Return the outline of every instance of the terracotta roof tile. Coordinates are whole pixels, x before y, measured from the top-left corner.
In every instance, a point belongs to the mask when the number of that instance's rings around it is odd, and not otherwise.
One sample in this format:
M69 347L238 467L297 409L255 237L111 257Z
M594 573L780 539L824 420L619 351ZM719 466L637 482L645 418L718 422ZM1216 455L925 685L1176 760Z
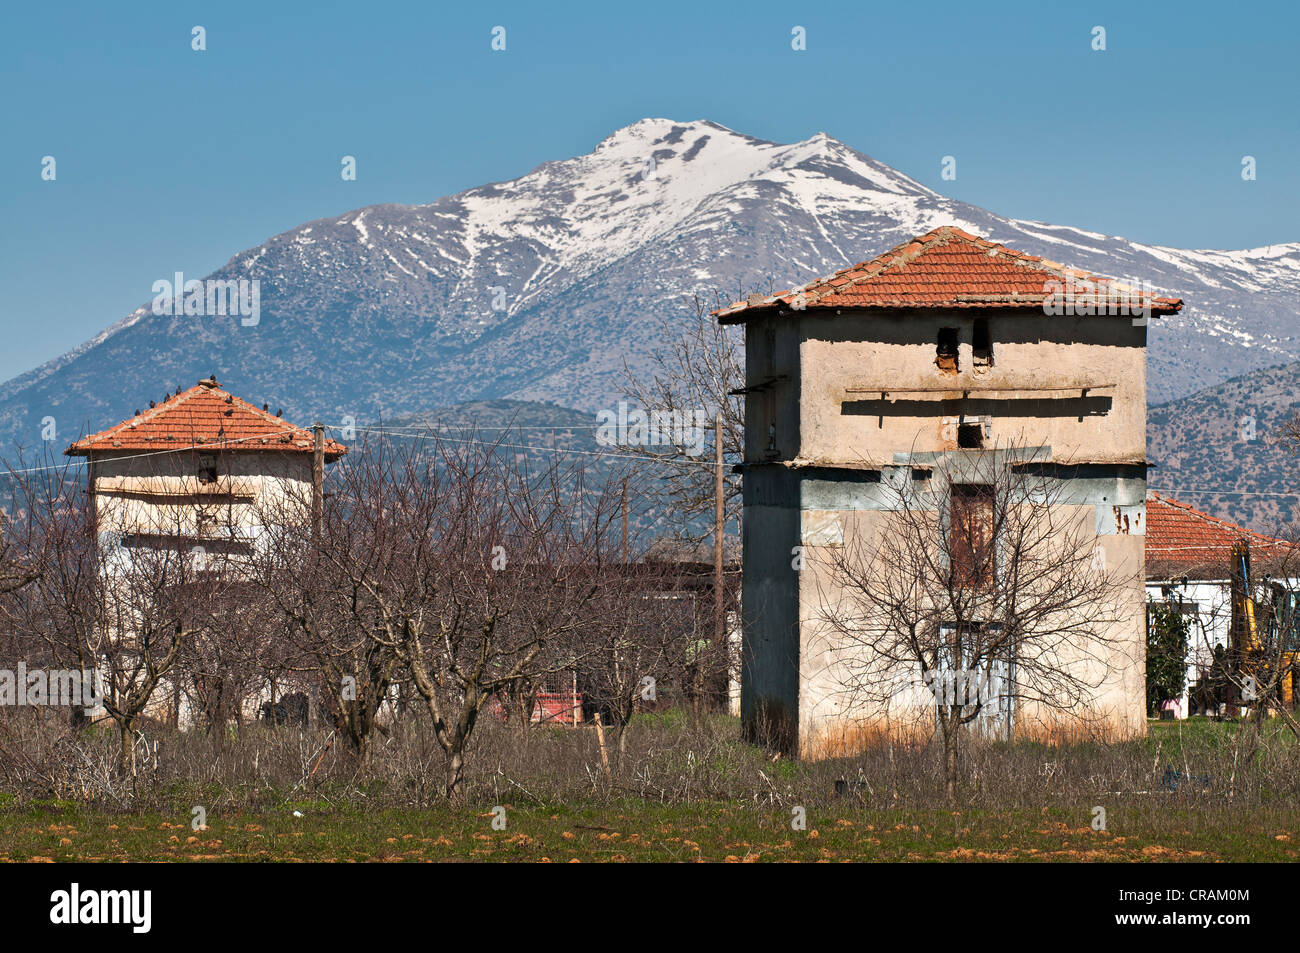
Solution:
M1231 548L1239 539L1250 543L1252 562L1295 558L1295 548L1285 541L1254 532L1196 509L1186 504L1150 491L1146 507L1146 553L1148 578L1168 578L1180 575L1197 575L1201 578L1226 578L1230 575Z
M229 452L312 452L314 439L311 429L298 427L221 389L212 377L111 428L83 438L70 445L64 453L84 457L94 452L159 451L186 449L211 449ZM336 459L348 451L344 445L326 438L325 451L327 459Z
M792 307L804 309L917 308L992 308L1043 309L1055 283L1060 292L1072 284L1076 289L1076 300L1094 300L1099 310L1107 305L1107 293L1133 295L1155 315L1176 313L1183 306L1181 299L1158 297L1108 278L1092 275L979 238L952 226L944 226L902 244L883 255L797 288L736 302L712 313L723 323L742 323L750 312Z

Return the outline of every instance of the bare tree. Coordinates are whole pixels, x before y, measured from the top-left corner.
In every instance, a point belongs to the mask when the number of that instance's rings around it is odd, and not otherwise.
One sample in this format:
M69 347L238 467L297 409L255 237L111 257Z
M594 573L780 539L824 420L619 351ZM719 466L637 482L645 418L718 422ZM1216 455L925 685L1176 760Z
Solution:
M436 529L426 556L412 559L418 578L410 598L386 598L382 638L407 666L446 756L446 796L454 801L464 797L465 754L477 719L488 699L521 681L572 667L586 649L592 599L605 582L605 564L614 551L607 538L619 511L616 487L609 482L588 488L581 467L552 460L537 473L508 461L491 446L466 437L457 448L439 447L439 469L445 476L445 494L424 494L415 508L416 524ZM426 471L420 484L430 485L433 475Z
M1276 441L1293 454L1300 453L1300 411L1293 411L1282 423L1276 435Z
M481 441L474 432L438 432L428 440L401 445L383 439L354 449L347 462L334 470L318 533L291 516L278 520L267 579L280 605L304 636L304 648L328 673L326 680L349 684L355 697L338 699L347 714L342 723L362 752L380 705L397 678L409 678L445 757L445 794L454 801L464 797L466 755L477 721L488 702L574 665L592 619L583 611L602 584L604 564L616 549L606 540L619 513L617 484L587 485L582 468L555 460L534 470L492 442Z
M399 662L394 652L371 636L379 621L378 612L364 583L367 563L384 557L379 545L388 546L388 558L394 558L393 543L377 538L368 520L392 503L382 497L388 490L390 461L380 453L358 461L351 459L330 473L333 490L327 497L319 525L313 525L310 488L300 488L259 504L259 520L265 528L265 543L256 562L256 580L283 618L282 671L310 686L318 697L318 707L330 716L336 736L344 740L362 773L369 769L373 734L381 729L378 714L398 678Z
M1128 657L1112 626L1137 613L1133 631L1139 631L1141 604L1127 605L1117 594L1133 588L1138 565L1107 566L1094 529L1092 507L1071 507L1063 497L1064 482L1054 479L1050 470L1014 464L1015 453L984 453L958 477L937 472L926 480L902 467L874 524L862 520L845 528L843 546L812 547L808 558L821 590L824 617L846 706L888 732L896 716L904 730L939 733L949 801L956 801L961 745L973 727L1001 733L1031 715L1042 725L1061 715L1082 729L1098 711L1097 689L1118 670L1140 671L1141 657Z
M696 625L701 619L694 592L682 590L674 564L651 560L643 553L640 559L625 563L617 577L602 585L593 600L581 668L581 683L588 704L610 728L620 757L627 752L627 727L638 708L654 708L665 701L667 692L685 689L690 681L689 664L693 646L700 640Z
M104 681L103 706L120 734L119 771L135 775L135 736L143 719L158 704L157 691L171 676L183 648L195 633L210 625L213 606L228 579L224 556L196 550L185 542L183 520L158 517L147 525L106 517L72 474L70 465L42 470L23 483L22 498L29 511L36 539L34 558L41 571L11 610L11 618L29 644L47 643L55 658L85 672L96 672Z
M721 414L724 458L730 466L743 458L744 400L739 392L745 381L742 329L721 325L712 317L705 299L696 294L691 301L691 316L684 322L663 317L658 334L668 344L652 351L650 376L636 373L625 363L625 375L629 396L645 410L693 416L698 411L710 421ZM680 534L686 539L701 540L711 531L715 494L713 469L702 465L711 459L700 455L699 446L684 441L655 447L653 455L680 464L656 467L650 474L657 482L646 481L648 496L660 513L681 519ZM725 479L726 520L739 527L742 502L740 476L728 473ZM639 458L648 456L642 447L620 448ZM714 308L730 303L715 294Z
M230 583L222 599L213 599L208 623L195 631L183 648L175 680L178 698L183 695L203 720L209 733L220 747L224 743L227 725L233 720L242 725L244 703L273 681L281 665L279 658L280 641L273 638L278 621L261 589L241 580Z
M13 491L8 508L0 508L0 595L14 592L24 587L36 579L40 571L40 555L38 549L38 528L25 498L19 503L22 486L21 475L24 469L20 460L18 470L19 480L10 480ZM1 464L2 469L9 469Z

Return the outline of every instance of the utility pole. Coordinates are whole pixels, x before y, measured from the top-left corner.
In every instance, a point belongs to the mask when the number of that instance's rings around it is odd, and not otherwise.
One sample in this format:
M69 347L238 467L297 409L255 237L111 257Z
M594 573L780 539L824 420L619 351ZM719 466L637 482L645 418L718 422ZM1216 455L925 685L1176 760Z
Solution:
M311 512L313 542L318 542L320 537L323 508L324 448L324 425L317 421L313 426L314 441L313 456Z
M722 652L722 658L727 659L728 647L726 643L723 562L723 548L725 517L723 461L723 419L720 412L715 417L715 488L714 569L715 611L714 638L715 652Z
M622 562L626 566L628 559L628 530L629 514L628 491L628 479L626 476L623 481L622 492Z

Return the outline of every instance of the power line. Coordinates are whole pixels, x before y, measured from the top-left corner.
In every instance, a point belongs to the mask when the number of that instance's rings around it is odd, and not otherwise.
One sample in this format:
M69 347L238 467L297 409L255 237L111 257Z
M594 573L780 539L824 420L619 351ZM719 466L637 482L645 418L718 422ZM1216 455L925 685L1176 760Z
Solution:
M1187 493L1217 495L1233 495L1267 497L1276 497L1300 499L1300 491L1294 492L1242 490L1231 490L1215 489L1193 485L1181 485L1175 490L1169 490L1162 488L1153 488L1153 492L1164 493Z
M235 439L223 438L220 445L212 444L198 444L121 456L112 458L114 462L145 458L199 449L208 450L219 450L228 445L275 436L283 436L287 432L295 431L307 434L311 434L311 429L287 425L288 431L283 428L268 432ZM88 465L88 459L69 459L61 464L14 469L6 468L3 472L11 474L40 472Z
M413 438L436 435L439 440L458 443L477 443L511 449L628 459L632 458L667 464L686 466L713 466L706 460L695 461L670 458L666 455L638 454L626 451L592 451L569 448L516 444L490 444L486 441L476 441L444 436L447 427L424 428L424 432L408 432L403 429L379 427L357 427L351 424L324 424L325 429L333 431L348 431ZM274 436L282 436L287 432L311 434L311 428L286 425L285 428L235 439L226 439L217 444L196 444L114 457L113 462L148 458L200 449L219 451L232 445ZM57 464L19 468L6 468L3 472L10 474L20 474L59 470L67 468L86 466L89 461L85 459L75 459ZM601 429L597 426L576 428L540 426L534 429L557 430L572 430ZM507 431L526 428L501 427L497 428L469 428L475 430Z
M438 423L440 424L412 424L399 427L374 427L366 429L377 429L383 432L400 433L404 430L416 430L425 431L455 429L471 429L477 431L545 430L562 431L572 430L577 431L597 430L606 425L515 425L484 427L471 423L459 425Z
M493 443L469 439L461 439L439 435L437 439L455 443L476 443L482 445L512 449L626 459L632 458L673 465L713 467L713 463L703 460L698 461L677 459L662 455L648 454L639 454L628 451L595 451L556 447L545 447L530 445ZM416 438L423 438L426 434L408 433L372 428L352 427L358 432L374 433Z

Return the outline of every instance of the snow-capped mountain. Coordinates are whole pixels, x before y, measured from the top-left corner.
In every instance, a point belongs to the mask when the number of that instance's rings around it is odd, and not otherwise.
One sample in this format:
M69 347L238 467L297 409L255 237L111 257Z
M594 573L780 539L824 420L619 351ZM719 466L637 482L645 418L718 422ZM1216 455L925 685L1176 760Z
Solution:
M38 442L43 417L58 419L60 438L115 423L163 392L215 372L225 387L304 422L417 413L461 401L503 398L549 401L586 410L608 406L620 396L624 360L635 367L662 344L658 317L689 314L689 296L786 288L866 259L938 225L950 224L1024 251L1115 278L1142 279L1188 303L1183 316L1155 323L1150 352L1152 403L1168 400L1258 367L1300 358L1293 328L1300 291L1300 243L1240 251L1188 251L1141 244L1068 227L1008 219L948 198L824 134L789 145L761 141L710 122L646 119L612 133L589 154L544 164L513 181L486 185L421 206L376 205L298 226L235 256L210 278L260 282L260 311L256 325L232 316L154 315L150 301L74 351L0 386L0 435L5 452Z

